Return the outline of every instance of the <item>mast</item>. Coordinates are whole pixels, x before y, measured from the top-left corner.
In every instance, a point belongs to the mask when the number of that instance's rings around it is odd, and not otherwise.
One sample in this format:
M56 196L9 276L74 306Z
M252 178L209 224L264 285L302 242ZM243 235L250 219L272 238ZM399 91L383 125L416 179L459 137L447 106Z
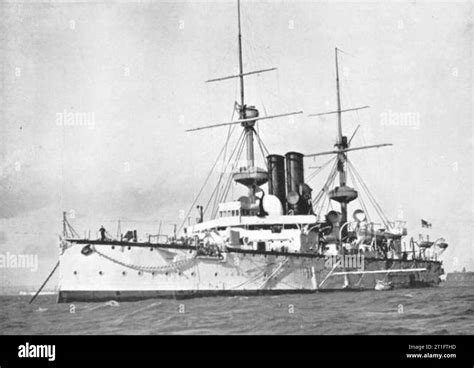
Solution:
M340 90L339 74L338 61L338 50L339 49L335 48L335 55L336 75L337 99L337 104L338 124L338 145L342 145L342 115L341 111Z
M236 182L245 186L249 189L249 198L255 199L255 189L268 181L268 173L266 169L259 168L255 166L254 140L254 134L260 143L260 138L254 128L257 120L264 120L278 118L302 113L302 111L298 111L287 113L264 116L259 116L259 110L254 106L246 106L245 101L244 76L248 76L276 70L276 68L269 68L246 72L244 72L242 42L241 15L240 0L237 0L238 30L238 44L239 74L210 79L205 82L215 82L238 78L240 83L240 101L234 103L234 110L238 110L239 120L209 125L185 130L188 131L193 131L239 124L243 127L243 139L238 141L239 147L237 161L240 157L240 149L244 150L246 147L246 165L240 167L232 173L232 179Z
M238 10L238 40L239 62L239 69L240 87L241 107L243 108L244 106L244 87L243 64L242 44L241 25L240 2L240 0L238 0L237 4ZM243 109L242 108L240 111L240 119L244 119L245 118Z
M342 113L360 110L369 108L369 106L365 106L343 109L341 108L340 85L339 73L338 54L340 50L336 46L335 53L337 110L310 114L307 116L320 116L336 114L338 118L337 139L334 150L305 155L305 157L314 157L324 155L336 154L336 166L339 178L339 185L328 192L329 199L340 203L341 213L341 219L340 223L341 229L339 242L347 236L347 226L343 226L347 223L347 204L358 198L358 192L347 185L346 163L348 162L346 153L350 151L362 150L387 146L391 146L393 144L379 144L354 147L349 146L358 128L358 126L349 141L342 131ZM333 182L333 178L331 178L330 186Z
M243 61L242 42L241 23L240 0L237 1L238 19L238 40L239 62L240 95L240 99L239 116L240 119L246 119L247 115L246 113L247 109L244 98L244 82ZM242 125L244 127L245 131L247 154L247 165L249 169L253 168L255 159L254 156L254 147L253 126L255 125L255 121L243 122Z
M335 48L336 79L337 93L337 104L338 126L338 137L337 141L336 146L339 152L337 154L337 167L339 175L339 183L340 187L344 187L346 184L345 159L346 159L345 154L342 150L347 149L347 140L343 137L342 130L342 116L340 94L339 68L338 65L338 50L339 49ZM344 224L347 220L347 202L340 202L341 210L341 223Z

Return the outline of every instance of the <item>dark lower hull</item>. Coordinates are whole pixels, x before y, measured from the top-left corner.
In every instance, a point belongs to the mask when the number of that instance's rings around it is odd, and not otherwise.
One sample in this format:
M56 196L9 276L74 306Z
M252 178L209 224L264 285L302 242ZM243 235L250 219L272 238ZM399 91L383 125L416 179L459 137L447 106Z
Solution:
M116 301L137 301L151 299L174 299L178 300L202 297L235 296L256 296L275 295L298 294L311 294L323 292L354 292L373 291L373 289L357 288L356 287L343 289L322 289L318 290L300 289L266 290L207 290L193 291L189 290L175 291L162 290L146 291L137 291L133 290L127 291L82 291L78 290L72 291L60 291L58 294L58 303L79 302L104 302L113 300ZM420 288L437 286L436 284L417 282L405 287L407 288ZM396 287L399 289L404 287Z

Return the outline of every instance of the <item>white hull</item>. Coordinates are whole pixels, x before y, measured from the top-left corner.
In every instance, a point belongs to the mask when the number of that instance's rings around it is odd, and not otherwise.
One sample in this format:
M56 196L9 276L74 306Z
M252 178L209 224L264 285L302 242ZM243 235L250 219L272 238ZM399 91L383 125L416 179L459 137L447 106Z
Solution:
M195 257L195 250L127 247L117 246L95 246L96 251L88 255L81 254L82 245L76 244L66 249L60 257L59 286L58 301L63 302L73 301L132 300L159 297L179 297L221 295L253 295L281 293L310 292L333 290L355 290L374 289L379 273L353 274L346 276L334 275L342 269L329 267L323 256L268 252L224 252L222 259L211 257ZM442 273L441 263L426 261L365 260L365 270L383 270L395 267L408 269L418 267L426 267L428 271L422 272L418 271L386 275L395 287L436 286Z

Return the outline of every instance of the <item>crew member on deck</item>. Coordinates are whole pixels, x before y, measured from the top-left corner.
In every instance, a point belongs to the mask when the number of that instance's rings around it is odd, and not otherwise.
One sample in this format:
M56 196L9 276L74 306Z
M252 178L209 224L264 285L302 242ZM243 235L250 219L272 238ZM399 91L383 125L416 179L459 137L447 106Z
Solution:
M103 224L99 230L101 239L101 241L105 241L106 239L106 230L103 226Z

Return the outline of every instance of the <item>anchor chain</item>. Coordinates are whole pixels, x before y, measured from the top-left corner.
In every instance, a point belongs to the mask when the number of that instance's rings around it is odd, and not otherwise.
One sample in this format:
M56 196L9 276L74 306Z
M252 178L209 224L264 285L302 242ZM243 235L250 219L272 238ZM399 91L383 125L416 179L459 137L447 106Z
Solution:
M164 266L143 266L135 265L123 262L113 258L99 251L95 247L91 247L98 255L112 262L120 265L124 267L139 271L150 273L180 272L191 267L195 262L194 258L173 262Z

